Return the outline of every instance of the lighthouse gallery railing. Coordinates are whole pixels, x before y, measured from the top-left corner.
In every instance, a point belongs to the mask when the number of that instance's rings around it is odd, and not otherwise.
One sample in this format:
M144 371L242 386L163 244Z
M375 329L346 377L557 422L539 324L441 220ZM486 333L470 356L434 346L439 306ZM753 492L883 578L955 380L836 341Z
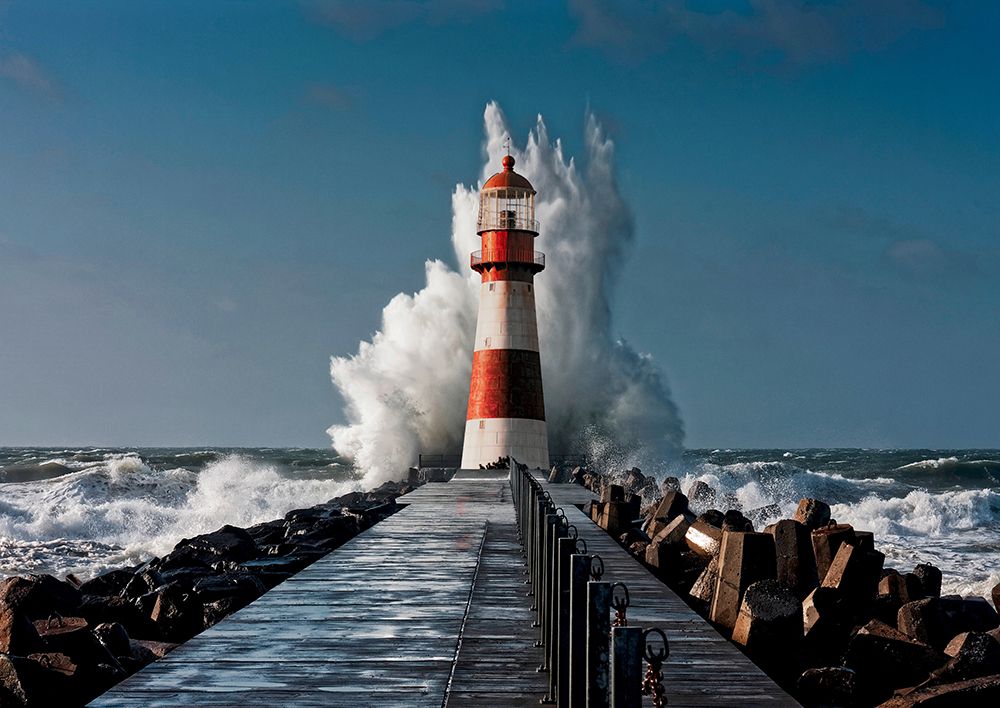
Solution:
M503 249L485 250L476 251L471 254L470 263L472 267L486 263L508 263L536 265L545 268L545 255L540 252Z

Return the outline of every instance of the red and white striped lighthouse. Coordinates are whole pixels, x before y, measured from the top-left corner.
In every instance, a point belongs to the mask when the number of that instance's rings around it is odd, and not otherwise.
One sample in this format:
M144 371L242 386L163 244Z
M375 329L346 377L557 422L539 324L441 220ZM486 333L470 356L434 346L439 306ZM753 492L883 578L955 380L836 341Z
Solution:
M513 171L515 159L508 154L503 160L503 170L490 178L481 189L477 230L481 237L482 250L472 253L470 266L482 276L478 319L461 468L474 469L508 455L531 467L547 469L549 462L533 283L534 275L544 269L544 255L534 251L534 240L539 233L535 217L535 190L526 178Z

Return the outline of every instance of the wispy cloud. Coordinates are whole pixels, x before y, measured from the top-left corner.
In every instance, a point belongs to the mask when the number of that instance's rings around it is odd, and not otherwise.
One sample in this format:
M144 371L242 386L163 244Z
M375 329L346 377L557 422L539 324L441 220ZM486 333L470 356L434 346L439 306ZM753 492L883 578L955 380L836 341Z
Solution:
M317 105L336 111L343 111L351 108L354 103L354 97L352 93L341 87L328 83L313 83L306 87L305 97L308 102Z
M938 26L941 21L940 13L921 0L748 0L730 3L733 7L719 11L694 8L690 0L569 0L570 9L580 22L574 40L581 45L597 47L620 59L635 60L666 51L679 40L691 41L711 52L733 52L767 62L803 65L841 61L856 53L879 51L914 29Z
M57 81L33 59L19 52L13 52L0 57L0 76L24 90L51 100L62 101L63 93Z
M332 26L343 34L357 41L368 41L376 38L385 32L410 23L437 25L455 21L462 21L500 9L503 0L307 0L303 3L308 15L317 21Z

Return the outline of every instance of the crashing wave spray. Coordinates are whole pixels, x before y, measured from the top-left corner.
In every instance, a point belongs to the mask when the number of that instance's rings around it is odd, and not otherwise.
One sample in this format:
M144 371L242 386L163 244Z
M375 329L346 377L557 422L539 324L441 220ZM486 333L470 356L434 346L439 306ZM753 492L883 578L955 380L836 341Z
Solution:
M579 170L575 160L564 156L560 140L551 142L541 115L523 150L511 149L520 170L538 190L536 209L541 225L539 245L545 250L549 267L536 284L540 344L550 444L552 452L585 452L606 465L656 467L673 458L683 442L683 424L662 376L650 356L635 351L612 333L611 294L634 236L634 222L615 181L613 144L590 113L585 124L586 166ZM352 356L331 358L331 378L345 400L347 424L329 428L334 448L364 470L368 483L399 477L421 452L454 451L461 449L477 311L478 275L457 273L438 260L426 262L427 285L414 295L397 294L383 310L382 328ZM476 228L478 188L459 184L452 195L452 241L458 263L464 264L479 244ZM481 181L487 180L501 160L509 133L498 104L490 102L485 109L485 158Z

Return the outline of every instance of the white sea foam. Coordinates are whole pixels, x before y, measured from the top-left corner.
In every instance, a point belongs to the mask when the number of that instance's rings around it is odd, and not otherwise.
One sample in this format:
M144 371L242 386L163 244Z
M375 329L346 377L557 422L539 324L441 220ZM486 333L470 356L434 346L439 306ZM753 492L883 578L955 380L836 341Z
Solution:
M681 421L663 378L650 357L637 352L613 334L611 295L634 234L632 218L614 179L613 145L592 116L587 115L585 137L587 156L585 168L563 154L561 142L551 140L540 116L523 149L511 148L519 169L538 190L537 213L542 226L537 248L546 252L548 269L536 279L540 343L551 451L600 453L619 465L639 465L649 471L676 453L684 437ZM366 472L368 483L400 477L420 452L454 452L461 447L477 309L478 277L465 268L470 252L479 247L476 225L478 187L457 186L452 196L452 237L459 273L437 260L426 263L427 285L415 295L397 294L384 309L380 328L370 342L362 342L356 355L332 358L331 377L345 401L346 424L329 428L334 448ZM498 105L490 102L485 111L486 141L482 180L498 170L508 129Z
M168 551L180 538L210 531L226 523L243 526L277 518L293 508L320 503L356 487L356 482L288 478L276 466L246 457L231 454L208 464L200 473L183 469L153 470L137 455L114 455L105 462L50 480L19 484L4 484L0 512L0 572L25 572L39 566L60 572L82 569L87 573Z

